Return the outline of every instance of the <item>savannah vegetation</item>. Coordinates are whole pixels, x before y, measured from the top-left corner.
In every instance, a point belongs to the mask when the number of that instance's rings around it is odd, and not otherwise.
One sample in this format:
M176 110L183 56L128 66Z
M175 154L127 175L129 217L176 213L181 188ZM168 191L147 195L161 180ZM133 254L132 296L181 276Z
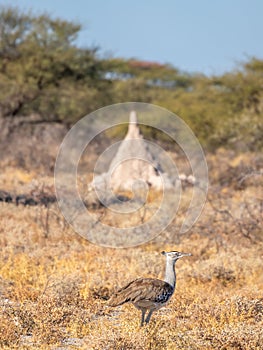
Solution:
M0 114L2 118L34 114L38 114L41 121L64 123L69 126L88 113L106 105L130 101L153 103L164 107L177 114L187 122L197 136L203 146L213 150L220 146L249 150L255 150L262 147L262 118L263 108L262 103L263 61L254 57L238 65L235 71L219 76L207 76L197 73L182 72L169 64L160 64L152 62L142 62L133 58L129 59L101 57L100 48L80 48L75 44L82 25L45 15L35 15L12 8L2 8L0 15L1 29L0 38Z
M0 164L0 348L7 349L172 349L263 349L263 276L262 272L263 242L262 222L263 216L263 194L262 189L263 161L262 151L263 141L263 61L257 58L249 58L233 71L220 76L207 76L197 73L185 73L170 65L114 57L106 58L101 56L99 48L79 48L75 42L82 25L45 15L37 15L9 7L0 9L0 149L1 153ZM210 182L207 200L198 222L184 235L178 234L176 228L186 213L183 203L172 223L156 238L141 246L123 249L113 249L94 245L79 236L64 219L56 203L32 205L4 201L3 193L13 195L26 194L35 198L44 195L54 195L53 172L57 148L68 128L84 115L102 106L127 101L139 101L160 105L176 113L188 123L202 144L207 158ZM161 250L176 250L193 253L192 257L183 259L177 263L177 289L169 304L153 315L151 322L147 327L140 328L140 313L131 305L113 309L107 306L107 300L116 289L140 276L163 278L164 262ZM95 160L104 145L105 140L95 140L89 157ZM156 131L145 129L145 136L158 139ZM184 198L191 198L191 186L184 187ZM166 140L165 144L176 161L180 160ZM103 207L92 209L103 215Z

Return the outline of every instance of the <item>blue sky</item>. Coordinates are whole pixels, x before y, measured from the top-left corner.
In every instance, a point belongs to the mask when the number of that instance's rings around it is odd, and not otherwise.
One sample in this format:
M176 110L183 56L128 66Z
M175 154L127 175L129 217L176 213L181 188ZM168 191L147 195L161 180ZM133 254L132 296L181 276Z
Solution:
M193 72L202 72L206 74L220 74L232 69L253 56L263 59L263 0L257 0L154 0L148 1L144 0L77 0L73 1L57 0L0 0L0 5L13 5L25 10L32 9L34 13L46 12L57 17L80 22L84 28L79 37L78 44L84 46L100 46L101 54L129 58L134 57L139 59L171 64L184 71Z

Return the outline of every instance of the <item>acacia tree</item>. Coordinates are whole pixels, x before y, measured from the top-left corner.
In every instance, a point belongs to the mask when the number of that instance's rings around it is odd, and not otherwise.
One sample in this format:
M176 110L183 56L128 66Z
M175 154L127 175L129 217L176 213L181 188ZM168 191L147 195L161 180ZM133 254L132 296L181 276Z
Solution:
M36 112L46 120L60 120L75 119L95 107L94 103L100 99L93 98L104 90L106 98L108 83L104 78L103 67L96 56L97 49L81 49L76 46L75 41L81 29L79 24L59 19L54 19L47 15L34 16L30 13L23 13L15 8L2 8L0 14L0 115L5 117Z

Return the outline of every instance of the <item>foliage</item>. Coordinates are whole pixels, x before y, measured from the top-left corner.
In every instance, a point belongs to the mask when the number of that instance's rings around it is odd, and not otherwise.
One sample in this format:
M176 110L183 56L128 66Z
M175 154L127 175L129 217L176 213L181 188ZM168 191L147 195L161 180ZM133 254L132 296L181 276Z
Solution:
M165 107L178 115L187 122L203 145L213 150L220 146L234 147L245 150L255 150L263 147L262 131L263 103L263 60L252 58L240 66L238 70L219 76L207 76L182 72L169 64L140 61L134 58L129 59L117 58L101 58L98 54L98 48L81 48L76 45L76 40L81 29L80 24L63 20L44 14L38 16L23 12L16 8L8 7L0 10L0 116L7 117L35 114L41 115L42 120L60 122L70 125L87 113L109 104L132 101L152 103ZM161 138L160 133L154 131L153 137Z
M25 14L14 8L3 8L0 14L1 27L0 62L1 100L0 109L2 116L12 116L22 114L38 113L46 120L72 122L81 116L84 110L88 112L97 107L96 100L102 100L106 98L101 92L104 87L109 85L101 76L101 65L96 56L97 49L78 49L74 43L81 26L74 23L58 19L53 19L47 15L34 16L29 13Z

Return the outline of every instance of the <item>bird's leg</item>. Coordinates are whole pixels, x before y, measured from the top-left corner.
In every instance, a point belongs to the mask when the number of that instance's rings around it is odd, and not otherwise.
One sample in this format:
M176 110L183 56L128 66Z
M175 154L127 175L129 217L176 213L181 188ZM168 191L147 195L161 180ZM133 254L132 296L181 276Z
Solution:
M146 311L146 309L141 309L142 313L141 320L141 325L140 326L142 327L144 323L144 319Z
M146 319L145 322L146 323L148 324L152 315L152 314L154 310L150 310Z

